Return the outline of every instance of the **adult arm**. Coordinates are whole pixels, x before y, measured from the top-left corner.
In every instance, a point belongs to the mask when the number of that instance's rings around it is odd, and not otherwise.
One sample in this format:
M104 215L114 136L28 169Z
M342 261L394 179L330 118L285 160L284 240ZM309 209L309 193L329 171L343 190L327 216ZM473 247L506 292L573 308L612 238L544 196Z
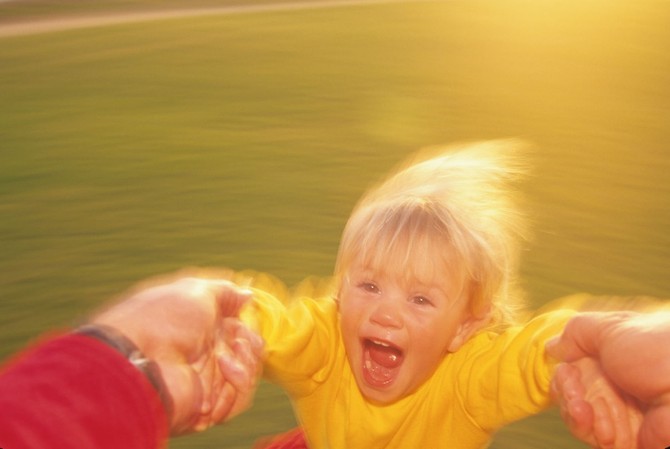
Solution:
M146 377L116 351L104 343L83 335L70 334L42 342L6 367L0 376L0 447L7 449L50 449L74 447L104 449L123 447L127 449L160 448L168 436L168 421L158 394Z
M102 330L103 339L88 330L46 341L8 365L0 375L0 447L16 449L75 447L103 448L122 447L154 448L162 445L169 431L176 434L202 429L234 416L250 403L260 366L261 340L246 329L236 317L249 295L227 282L188 278L142 287L92 320L92 324ZM121 340L137 350L134 360L150 359L154 368L150 373L137 369L147 363L130 363L127 351L119 351L117 334Z
M185 277L174 280L160 281L141 286L125 300L94 317L91 323L119 330L136 345L146 358L156 362L163 389L162 396L169 401L168 406L171 434L176 435L202 430L237 415L250 405L262 365L263 342L261 338L249 330L238 318L241 308L250 300L251 292L240 289L228 281Z

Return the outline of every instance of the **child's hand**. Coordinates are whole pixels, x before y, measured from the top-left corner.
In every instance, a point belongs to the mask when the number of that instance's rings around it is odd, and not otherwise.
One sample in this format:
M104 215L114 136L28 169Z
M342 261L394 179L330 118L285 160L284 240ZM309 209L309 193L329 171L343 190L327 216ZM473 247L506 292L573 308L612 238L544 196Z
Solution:
M572 363L559 365L552 381L552 396L560 408L561 415L573 435L593 447L604 449L638 449L637 437L642 420L642 414L634 401L620 392L604 375L597 361L590 358L584 358Z
M214 425L220 422L229 420L251 407L258 380L261 376L262 364L263 340L239 319L232 317L228 317L223 319L223 330L219 336L226 350L219 358L218 366L225 381L217 401L224 409L217 414L211 413L209 425Z

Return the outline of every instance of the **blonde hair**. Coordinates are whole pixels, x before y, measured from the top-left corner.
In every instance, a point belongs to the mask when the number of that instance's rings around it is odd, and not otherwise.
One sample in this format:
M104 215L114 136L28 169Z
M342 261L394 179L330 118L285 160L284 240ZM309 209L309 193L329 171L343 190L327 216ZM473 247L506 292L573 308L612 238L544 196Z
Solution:
M526 234L525 220L519 209L512 183L527 172L522 155L523 143L516 140L497 140L431 150L432 158L416 160L367 193L355 208L343 232L335 269L336 278L341 282L347 270L355 260L363 260L378 268L393 263L408 276L416 276L419 271L430 270L429 276L442 275L435 270L462 270L469 288L471 313L480 318L490 312L490 327L506 326L515 322L521 309L522 297L518 284L520 245Z

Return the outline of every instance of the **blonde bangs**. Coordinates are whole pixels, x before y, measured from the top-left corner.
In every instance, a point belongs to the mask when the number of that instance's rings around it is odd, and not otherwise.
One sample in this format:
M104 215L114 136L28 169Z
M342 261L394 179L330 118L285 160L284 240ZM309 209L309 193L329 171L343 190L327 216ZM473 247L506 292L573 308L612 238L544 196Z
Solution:
M518 285L519 256L521 243L527 235L525 220L518 206L519 198L512 184L526 173L521 141L508 140L475 143L461 147L441 148L434 157L423 160L414 160L367 193L358 204L344 230L336 263L336 276L341 280L353 263L362 263L369 268L404 277L429 282L450 276L456 281L460 275L467 283L471 310L477 316L490 313L492 326L503 326L514 323L523 306L523 297Z
M355 223L350 223L351 233L345 235L341 244L337 272L342 275L354 262L374 271L397 276L407 282L414 281L429 283L443 282L446 274L455 275L463 275L463 267L456 262L462 260L461 256L454 253L455 249L443 220L439 219L430 203L420 199L411 199L403 204L392 207L376 207L359 213L355 219L366 225L360 226Z

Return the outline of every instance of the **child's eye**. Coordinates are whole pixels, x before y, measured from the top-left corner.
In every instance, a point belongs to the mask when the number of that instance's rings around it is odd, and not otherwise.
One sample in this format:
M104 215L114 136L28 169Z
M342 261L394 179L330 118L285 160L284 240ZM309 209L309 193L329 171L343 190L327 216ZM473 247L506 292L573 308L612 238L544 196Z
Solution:
M379 289L377 285L371 282L362 282L359 286L360 288L366 292L371 293L379 293Z
M433 304L429 299L424 296L415 296L411 298L411 302L418 305L425 306L429 306Z

